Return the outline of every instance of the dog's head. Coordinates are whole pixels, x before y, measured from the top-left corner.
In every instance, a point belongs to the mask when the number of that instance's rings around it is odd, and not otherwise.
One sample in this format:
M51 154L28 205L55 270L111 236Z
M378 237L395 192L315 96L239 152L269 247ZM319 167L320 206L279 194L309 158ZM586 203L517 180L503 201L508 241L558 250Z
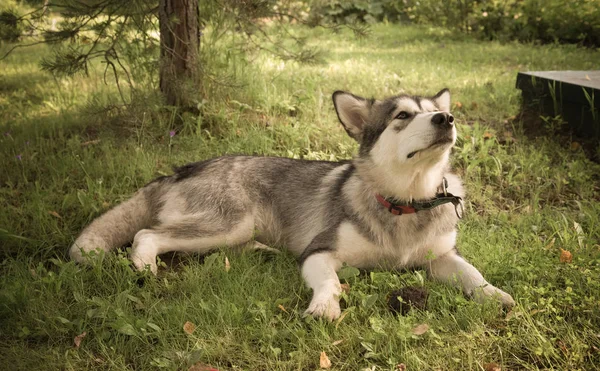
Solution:
M456 139L456 131L454 118L450 113L450 94L448 89L444 89L431 97L424 97L404 95L395 96L384 100L366 99L347 92L337 91L333 94L333 101L338 117L348 134L360 144L360 158L367 159L380 166L388 166L393 168L427 163L434 164L447 160L449 152Z

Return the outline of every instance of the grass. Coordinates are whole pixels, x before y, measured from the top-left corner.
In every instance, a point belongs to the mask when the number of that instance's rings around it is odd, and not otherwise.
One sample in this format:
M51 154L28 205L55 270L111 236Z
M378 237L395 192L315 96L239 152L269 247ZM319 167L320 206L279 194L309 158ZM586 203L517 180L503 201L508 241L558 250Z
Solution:
M201 116L184 115L180 121L165 113L151 95L137 96L131 109L99 109L119 101L115 87L103 84L101 71L93 71L90 77L54 78L39 71L37 63L49 50L42 46L19 50L4 61L0 76L0 271L0 369L186 369L197 362L225 370L318 370L321 350L327 353L335 369L393 370L402 362L411 370L481 370L494 364L506 369L592 369L600 363L600 244L599 165L588 161L576 144L557 142L554 137L526 138L519 117L519 91L514 88L517 70L593 69L600 56L598 51L558 45L544 46L482 42L434 28L377 25L369 38L360 41L345 33L334 35L322 30L294 29L328 51L325 63L309 66L280 61L264 54L250 55L250 63L225 52L204 56L220 72L234 76L244 85L230 88L207 85L199 101L203 108ZM336 89L346 89L360 95L381 97L400 93L433 94L445 86L451 88L460 136L452 160L468 187L467 216L460 224L459 249L493 284L512 294L518 304L509 314L492 304L482 306L466 299L458 290L424 279L424 272L365 272L347 277L351 290L344 298L344 318L334 324L301 316L310 299L292 255L222 251L206 256L179 257L181 263L162 270L157 278L133 271L124 249L90 268L82 268L67 260L66 250L83 227L99 214L123 200L154 177L170 173L170 166L228 153L250 153L325 160L350 158L357 148L338 125L329 95ZM385 308L388 292L406 285L424 285L430 292L427 311L415 311L396 317ZM425 322L430 330L418 336L411 329ZM572 262L560 262L563 249L572 253ZM190 335L182 327L188 320L197 326ZM79 347L74 346L74 337L86 333ZM231 271L224 271L225 256L231 261Z

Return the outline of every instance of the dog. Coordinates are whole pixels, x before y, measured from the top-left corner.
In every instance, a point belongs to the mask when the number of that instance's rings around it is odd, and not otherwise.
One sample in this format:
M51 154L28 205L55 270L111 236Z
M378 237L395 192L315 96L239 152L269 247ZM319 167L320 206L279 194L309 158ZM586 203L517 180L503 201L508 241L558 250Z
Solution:
M172 251L205 253L216 248L240 245L255 241L256 246L285 246L298 258L303 278L314 293L306 314L333 320L340 316L339 296L342 290L336 273L344 263L362 269L396 269L424 267L432 278L455 285L479 302L494 298L507 307L516 304L510 295L488 283L479 271L459 255L456 247L457 223L461 216L464 193L460 179L450 171L449 157L456 138L455 119L450 113L450 92L446 88L431 97L400 95L382 100L366 99L344 91L336 91L333 95L334 106L343 128L359 145L358 155L351 160L336 162L299 160L275 157L243 156L225 156L189 164L175 169L173 176L163 176L146 185L129 199L94 220L79 236L70 249L70 258L84 263L90 252L96 250L108 251L132 241L131 259L137 269L157 272L156 255Z

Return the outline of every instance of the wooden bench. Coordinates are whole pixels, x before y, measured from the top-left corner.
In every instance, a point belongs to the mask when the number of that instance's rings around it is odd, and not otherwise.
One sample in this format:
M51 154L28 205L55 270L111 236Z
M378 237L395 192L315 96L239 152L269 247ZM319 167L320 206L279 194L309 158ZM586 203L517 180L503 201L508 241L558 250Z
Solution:
M516 87L522 90L524 109L531 110L537 110L541 116L551 119L560 116L562 120L566 121L573 130L576 135L595 141L600 140L600 71L532 71L528 72L519 72L517 76Z

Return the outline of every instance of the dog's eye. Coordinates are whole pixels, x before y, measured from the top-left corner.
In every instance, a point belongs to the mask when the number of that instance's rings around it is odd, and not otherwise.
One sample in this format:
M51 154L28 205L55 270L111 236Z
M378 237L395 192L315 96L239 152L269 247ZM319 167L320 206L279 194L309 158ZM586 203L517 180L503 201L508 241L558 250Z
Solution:
M406 119L410 117L410 115L409 113L405 111L401 111L396 117L396 119Z

